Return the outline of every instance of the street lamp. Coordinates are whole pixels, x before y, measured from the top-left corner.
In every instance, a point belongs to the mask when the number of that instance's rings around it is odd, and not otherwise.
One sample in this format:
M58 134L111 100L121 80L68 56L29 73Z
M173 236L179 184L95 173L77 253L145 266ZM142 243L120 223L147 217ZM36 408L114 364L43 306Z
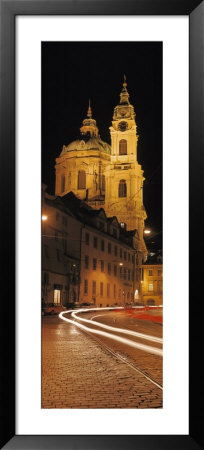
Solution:
M146 235L150 235L151 234L151 230L149 229L144 229L144 234Z

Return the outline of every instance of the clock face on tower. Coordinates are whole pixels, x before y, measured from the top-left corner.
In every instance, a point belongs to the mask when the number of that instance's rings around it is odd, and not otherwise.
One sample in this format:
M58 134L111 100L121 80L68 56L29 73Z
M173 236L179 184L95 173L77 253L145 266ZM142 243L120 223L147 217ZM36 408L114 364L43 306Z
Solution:
M127 130L128 126L127 122L123 121L121 121L118 126L118 129L123 132Z

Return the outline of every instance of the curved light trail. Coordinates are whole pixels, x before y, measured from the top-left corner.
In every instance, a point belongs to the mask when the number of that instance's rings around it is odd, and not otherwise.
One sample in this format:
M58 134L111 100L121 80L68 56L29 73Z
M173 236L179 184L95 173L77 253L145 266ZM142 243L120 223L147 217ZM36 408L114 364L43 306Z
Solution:
M60 319L61 319L76 326L81 329L87 332L95 334L114 340L123 344L131 346L131 347L139 349L146 352L160 356L164 355L162 349L157 348L139 343L133 341L129 339L125 338L109 333L100 330L92 329L73 320L64 317L64 313L65 314L76 312L76 310L68 310L70 311L65 311L60 313L59 315ZM77 311L79 312L86 311L90 311L89 310L81 309ZM105 309L115 309L113 308L102 308ZM96 321L97 326L99 325ZM99 310L96 308L95 310ZM92 308L91 311L93 311ZM101 307L100 310L102 309Z
M77 319L80 321L93 324L99 327L112 331L120 333L134 336L142 339L147 340L154 342L155 342L162 344L164 339L149 335L147 335L142 333L136 332L129 330L111 326L106 325L99 322L94 321L90 319L85 319L77 316L78 313L82 312L82 310L76 310L70 315L76 319Z

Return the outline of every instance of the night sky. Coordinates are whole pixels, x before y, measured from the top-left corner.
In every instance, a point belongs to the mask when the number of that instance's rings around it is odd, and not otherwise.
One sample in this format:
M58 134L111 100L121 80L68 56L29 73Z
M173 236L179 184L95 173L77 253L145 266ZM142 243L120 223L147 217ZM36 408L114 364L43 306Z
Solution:
M81 42L43 42L42 47L42 182L46 184L48 193L54 194L55 176L55 158L59 156L63 145L67 145L79 136L79 129L87 113L89 97L91 99L92 115L98 126L101 139L110 143L109 127L111 124L114 108L119 102L124 73L127 78L127 89L130 95L130 103L134 106L136 115L137 131L139 135L138 146L138 161L144 171L144 203L147 213L146 227L150 227L153 232L151 239L148 239L147 243L156 242L156 248L162 248L162 89L162 43L154 42ZM154 244L149 247L154 248Z

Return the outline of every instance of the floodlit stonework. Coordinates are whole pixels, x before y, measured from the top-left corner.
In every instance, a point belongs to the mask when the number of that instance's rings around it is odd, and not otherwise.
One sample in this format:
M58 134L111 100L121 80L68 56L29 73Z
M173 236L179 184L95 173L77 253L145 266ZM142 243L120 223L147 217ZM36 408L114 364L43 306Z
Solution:
M96 203L95 207L104 205L105 187L105 169L110 160L111 147L106 142L102 141L98 133L96 122L92 117L92 112L89 102L89 106L86 119L84 119L82 126L80 129L80 138L63 147L59 158L56 159L56 186L55 191L56 195L63 196L71 191L79 198L88 202L92 202Z
M136 229L140 239L139 248L141 263L145 258L147 252L143 236L145 219L147 218L143 202L143 170L137 160L137 148L138 138L134 107L129 103L129 95L127 88L126 78L125 75L119 103L114 109L112 125L110 127L111 145L101 140L96 122L92 117L92 110L89 102L87 117L84 121L80 129L80 138L63 147L59 157L56 160L56 181L55 194L62 197L71 191L79 198L86 201L91 206L97 209L104 208L108 217L116 216L119 223L123 223L127 230L131 230Z
M143 238L144 226L144 222L147 217L143 203L143 172L137 160L137 147L138 139L134 108L130 103L126 80L124 76L123 88L120 97L120 103L115 107L112 124L110 128L111 140L111 158L110 163L106 169L106 179L105 210L108 215L116 215L120 223L125 222L128 230L137 229L139 234L141 245L140 249L145 255L146 249Z

